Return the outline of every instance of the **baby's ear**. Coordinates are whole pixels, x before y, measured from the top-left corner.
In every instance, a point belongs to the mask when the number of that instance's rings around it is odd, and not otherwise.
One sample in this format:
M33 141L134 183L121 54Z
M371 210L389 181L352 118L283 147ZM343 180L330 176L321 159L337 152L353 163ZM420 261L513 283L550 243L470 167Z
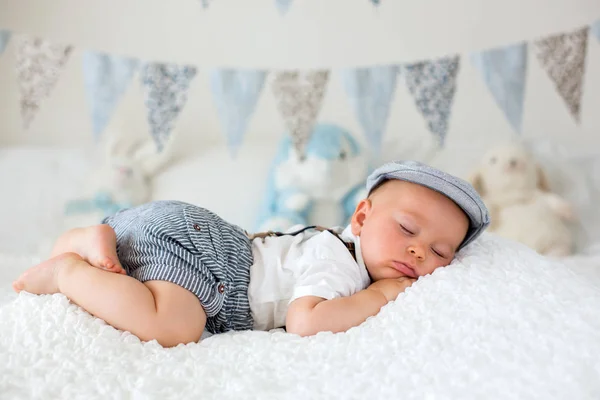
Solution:
M371 200L367 198L362 200L358 203L354 212L351 218L351 228L352 232L355 236L359 236L366 217L368 213L371 208Z
M480 196L484 196L485 195L484 190L485 192L484 187L482 174L480 168L477 168L476 170L472 172L468 179L469 182L480 195Z
M550 192L550 186L546 175L541 166L538 164L537 166L536 164L537 183L537 187L542 191L546 192Z

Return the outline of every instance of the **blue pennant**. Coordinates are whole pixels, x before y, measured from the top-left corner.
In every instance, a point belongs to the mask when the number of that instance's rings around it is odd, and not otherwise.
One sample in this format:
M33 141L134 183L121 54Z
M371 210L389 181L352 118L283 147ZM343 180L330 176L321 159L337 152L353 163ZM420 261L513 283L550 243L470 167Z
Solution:
M162 151L171 134L173 123L187 102L187 94L190 84L196 73L196 67L181 66L173 64L147 63L141 68L141 80L145 90L145 102L148 113L148 121L150 126L151 134L156 144L159 151Z
M0 54L2 54L6 48L8 43L10 39L11 34L9 31L1 30L0 31Z
M492 94L495 100L516 132L521 133L526 73L527 65L527 44L523 43L494 49L472 54L471 59L475 67L482 73L484 81Z
M88 51L83 55L83 65L84 79L87 97L91 110L94 136L95 135L97 139L100 134L105 128L115 110L119 100L124 93L139 63L134 59L126 58Z
M247 127L248 121L254 111L258 99L261 93L266 74L266 71L252 70L241 70L222 69L211 71L210 75L211 87L219 118L225 130L229 147L235 157Z
M600 19L590 26L590 31L600 42Z
M276 5L280 14L282 15L286 14L290 7L292 2L292 0L275 0Z
M379 66L375 67L341 70L341 76L348 96L358 120L373 150L377 153L381 150L382 139L388 119L390 108L396 89L396 84L398 73L398 66Z

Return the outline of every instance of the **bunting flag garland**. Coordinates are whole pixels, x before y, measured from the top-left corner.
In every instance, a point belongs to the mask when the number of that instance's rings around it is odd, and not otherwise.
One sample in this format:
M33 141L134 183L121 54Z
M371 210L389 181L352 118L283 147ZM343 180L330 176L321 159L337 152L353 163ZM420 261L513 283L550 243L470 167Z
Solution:
M218 114L227 136L228 145L233 155L235 156L240 145L247 127L248 121L254 111L257 102L262 90L266 72L257 70L236 70L222 69L211 71L210 75L211 87Z
M396 89L396 84L399 68L393 66L380 66L369 68L350 69L341 71L342 80L354 111L368 141L376 153L380 152L382 140L389 114L391 105Z
M49 96L57 81L72 51L71 46L53 44L45 40L37 38L19 37L17 40L16 63L17 77L21 95L21 112L24 128L27 129L39 109L40 104L43 99Z
M132 79L133 75L139 64L138 60L89 51L83 54L83 64L84 80L88 102L91 109L93 132L97 139L105 128L111 116L116 108L118 102Z
M577 122L579 122L580 112L580 104L582 96L582 87L584 74L588 32L588 27L568 33L553 36L539 40L534 43L537 51L537 58L554 83L560 95L566 103L571 114Z
M11 35L10 31L0 30L0 54L2 54L6 48L10 39Z
M398 77L401 73L420 113L425 120L430 131L441 145L445 143L460 63L459 55L402 65L393 64L370 67L348 68L339 71L349 102L374 155L379 154L394 99ZM469 55L473 65L480 74L492 96L515 132L521 133L529 52L531 48L575 120L579 124L584 79L588 35L600 38L600 19L590 25L570 32L556 34L533 41L480 51ZM28 129L45 98L50 96L73 50L73 46L54 44L41 38L31 37L0 29L0 54L5 51L10 40L14 38L17 83L20 93L20 111L24 129ZM324 97L330 74L330 70L295 70L275 71L271 90L296 152L302 156L313 131ZM170 136L175 122L187 101L189 87L196 74L196 66L183 66L151 62L143 64L140 75L144 93L150 132L158 149L162 150ZM217 112L232 155L236 155L262 92L268 70L213 69L209 71L211 89ZM141 62L136 59L88 51L83 54L83 74L93 133L97 139L104 131ZM274 0L281 14L288 12L293 0ZM198 0L205 10L215 0ZM381 5L381 0L369 0L375 8Z
M148 110L148 120L150 127L151 134L156 144L160 152L170 137L173 123L185 105L187 98L187 94L190 84L196 73L196 69L193 67L170 64L152 63L143 64L141 71L141 81L144 87L145 97L145 103Z
M487 86L494 98L497 104L503 112L515 131L521 133L527 63L527 44L523 43L510 46L494 49L472 54L471 60L475 67L480 71Z
M456 86L456 78L459 68L459 56L453 56L436 60L417 63L403 66L403 71L408 88L414 99L417 107L427 122L430 131L435 134L441 146L444 142L448 127L448 122Z
M303 155L307 143L310 138L324 95L329 76L329 71L325 70L316 70L314 71L283 71L276 73L273 83L273 92L276 98L278 104L278 108L283 118L292 140L293 146L299 155Z
M590 31L600 42L600 19L590 26Z
M275 0L275 3L278 10L281 15L282 15L286 14L291 6L292 0Z

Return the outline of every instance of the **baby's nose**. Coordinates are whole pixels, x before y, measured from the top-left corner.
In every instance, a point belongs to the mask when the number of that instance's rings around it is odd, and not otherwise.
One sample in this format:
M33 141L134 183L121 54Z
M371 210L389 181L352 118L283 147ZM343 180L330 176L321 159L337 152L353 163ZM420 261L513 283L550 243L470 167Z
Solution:
M422 249L418 246L410 246L408 249L409 253L417 258L417 259L422 260L423 260L424 256L424 253Z

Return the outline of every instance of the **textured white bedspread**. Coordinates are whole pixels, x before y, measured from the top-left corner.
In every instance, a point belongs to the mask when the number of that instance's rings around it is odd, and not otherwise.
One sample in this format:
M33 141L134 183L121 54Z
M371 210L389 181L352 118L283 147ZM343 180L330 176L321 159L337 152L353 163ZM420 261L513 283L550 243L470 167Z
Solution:
M583 257L560 263L543 258L517 244L485 235L482 239L462 252L452 265L420 279L394 302L383 308L379 315L344 334L323 333L311 338L301 338L278 331L232 333L210 337L198 343L165 350L155 342L141 343L135 336L118 331L73 305L63 296L8 295L8 273L0 282L3 294L0 310L0 398L119 399L123 398L282 399L363 399L367 398L414 399L600 399L600 260Z

